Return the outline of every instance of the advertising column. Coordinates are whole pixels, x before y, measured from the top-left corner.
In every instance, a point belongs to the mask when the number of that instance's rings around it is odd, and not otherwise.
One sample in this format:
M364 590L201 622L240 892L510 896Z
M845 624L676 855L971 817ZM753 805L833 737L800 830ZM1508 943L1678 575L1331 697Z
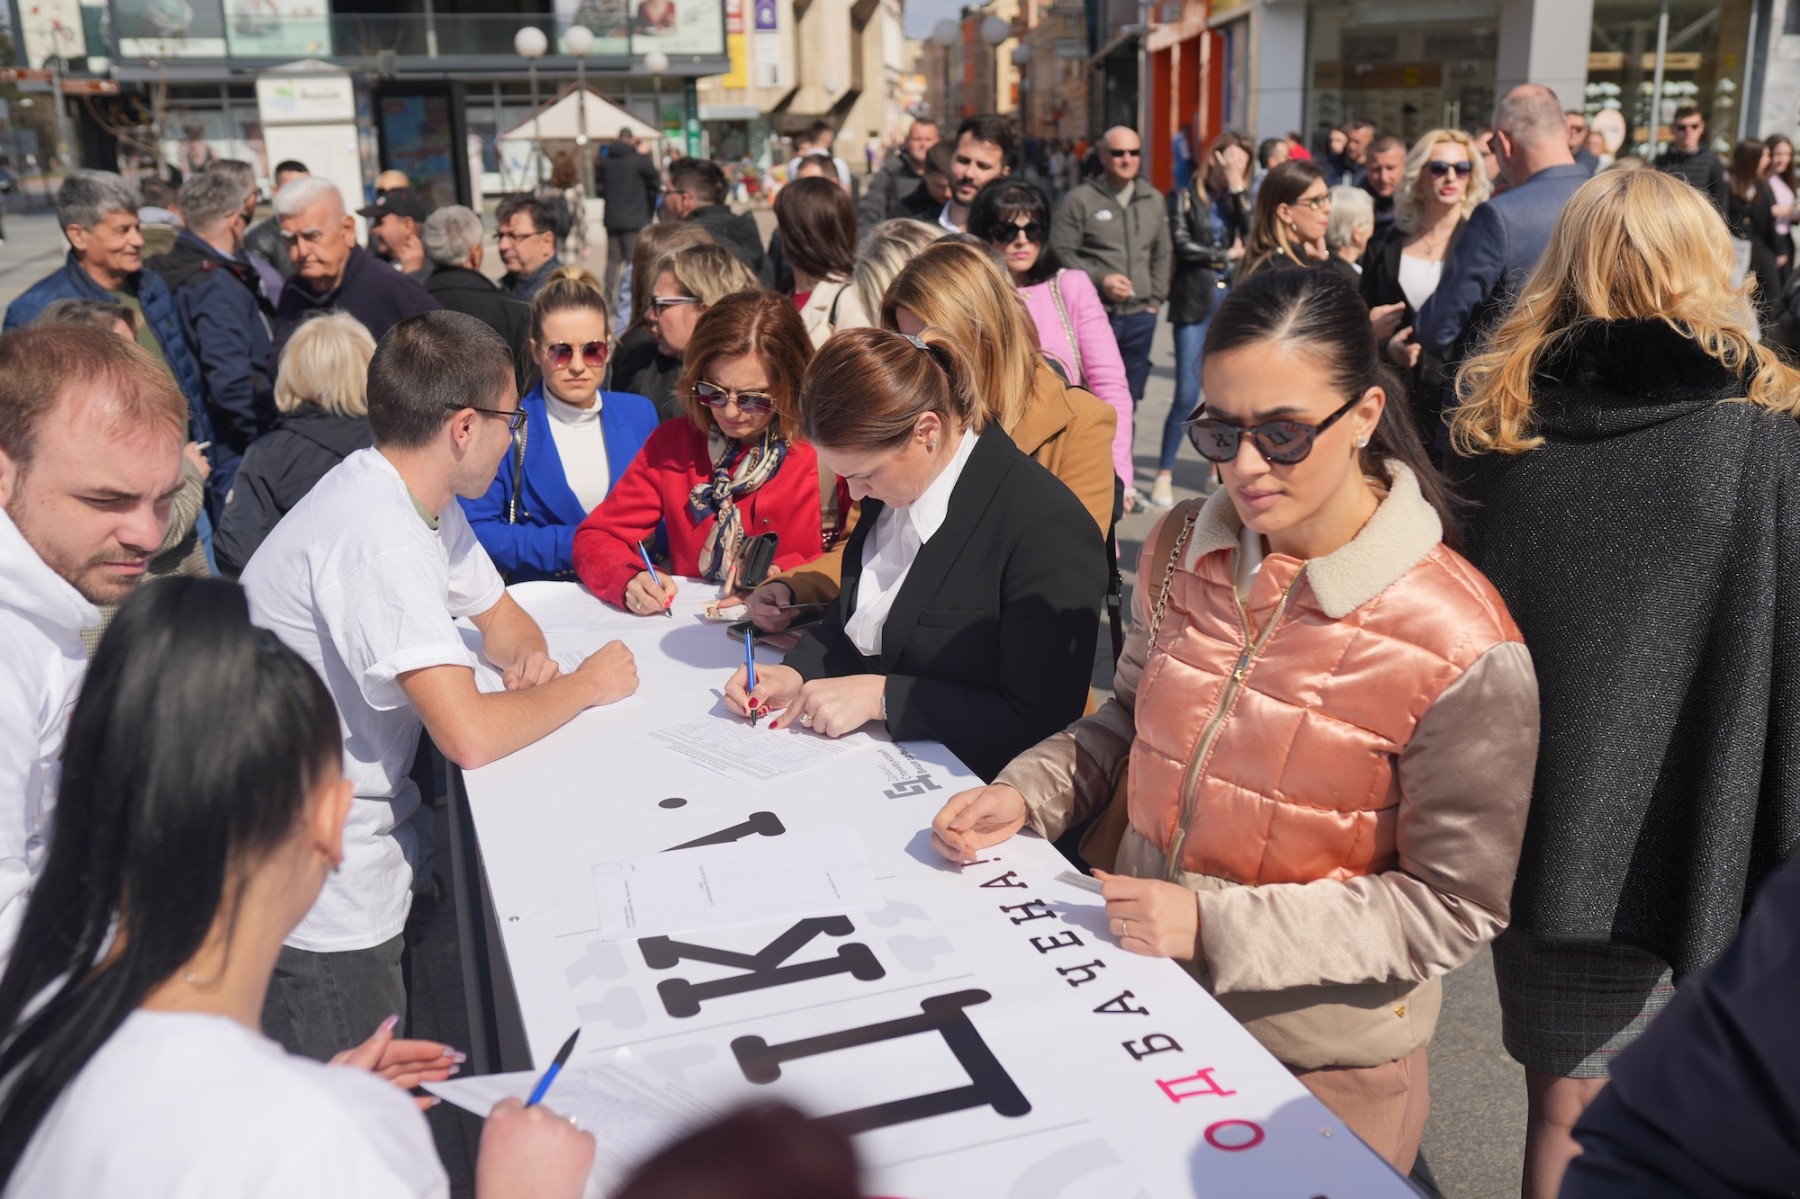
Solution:
M256 80L257 98L270 163L291 159L304 163L312 175L326 177L338 185L348 210L353 212L364 203L364 183L353 80L347 71L319 60L306 60L263 72Z

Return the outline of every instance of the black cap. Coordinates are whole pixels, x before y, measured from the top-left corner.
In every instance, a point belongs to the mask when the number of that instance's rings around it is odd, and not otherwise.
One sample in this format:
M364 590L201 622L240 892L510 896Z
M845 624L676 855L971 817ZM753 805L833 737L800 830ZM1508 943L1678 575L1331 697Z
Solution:
M380 193L374 203L359 210L359 215L371 221L379 221L384 215L393 214L411 218L422 223L428 216L430 211L423 199L412 188L396 188Z

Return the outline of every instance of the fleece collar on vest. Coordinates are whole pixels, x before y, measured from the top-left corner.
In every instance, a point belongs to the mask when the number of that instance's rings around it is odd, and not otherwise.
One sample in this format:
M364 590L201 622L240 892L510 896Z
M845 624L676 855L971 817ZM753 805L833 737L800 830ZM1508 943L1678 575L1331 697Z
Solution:
M1399 462L1388 460L1384 465L1393 479L1376 511L1353 539L1338 549L1307 564L1307 579L1323 613L1338 620L1378 595L1424 559L1442 541L1442 525L1435 509L1426 501L1411 470ZM1200 508L1183 565L1190 572L1205 554L1237 549L1242 523L1226 489L1219 489Z

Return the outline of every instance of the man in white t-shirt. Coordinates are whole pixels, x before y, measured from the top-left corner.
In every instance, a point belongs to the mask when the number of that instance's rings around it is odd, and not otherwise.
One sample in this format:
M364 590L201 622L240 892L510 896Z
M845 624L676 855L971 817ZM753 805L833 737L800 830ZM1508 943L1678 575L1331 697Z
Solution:
M163 538L182 479L182 449L188 433L188 404L167 370L137 344L96 327L54 326L18 330L0 337L0 968L13 949L33 883L43 868L64 732L87 663L79 632L102 620L95 604L118 604L137 586Z
M519 410L512 352L491 326L465 314L439 310L403 320L383 337L369 368L368 405L375 446L347 457L281 520L241 575L255 623L270 629L317 668L337 702L345 736L346 769L356 795L344 832L344 861L280 954L264 1013L265 1030L288 1048L323 1060L391 1014L405 1014L402 930L410 907L414 834L407 822L421 801L409 774L422 727L447 758L466 768L481 765L538 740L588 707L614 702L635 690L638 680L629 650L613 642L566 676L548 655L541 629L510 597L455 500L484 495L512 444L510 426ZM481 634L484 657L503 672L508 690L484 695L475 687L474 659L453 622L467 617Z

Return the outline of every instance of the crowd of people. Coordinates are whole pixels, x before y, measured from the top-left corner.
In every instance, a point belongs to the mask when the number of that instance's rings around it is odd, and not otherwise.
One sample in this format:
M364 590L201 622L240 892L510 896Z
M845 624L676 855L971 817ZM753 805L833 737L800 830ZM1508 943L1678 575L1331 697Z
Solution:
M56 196L68 261L7 308L0 365L0 1194L245 1193L267 1176L298 1192L441 1194L443 1173L406 1091L458 1068L455 1049L407 1037L408 918L434 884L420 739L464 769L494 761L637 689L639 663L615 640L565 673L508 583L559 578L649 620L692 585L791 646L783 663L720 680L730 710L835 738L868 725L948 746L982 781L936 815L933 845L960 863L1030 827L1101 879L1111 933L1127 951L1176 960L1376 1153L1410 1172L1430 1113L1429 1056L1446 974L1492 945L1507 1049L1526 1069L1526 1198L1787 1192L1800 1169L1785 1092L1800 899L1800 623L1800 524L1784 501L1800 480L1800 376L1784 355L1795 180L1787 138L1707 149L1703 115L1683 107L1663 156L1618 158L1548 89L1526 83L1501 97L1489 126L1403 139L1356 121L1310 156L1299 138L1222 134L1162 193L1145 179L1143 141L1121 126L1074 154L983 114L944 131L922 118L859 190L822 129L795 155L766 241L717 162L681 157L663 173L626 137L595 164L608 247L598 277L553 186L499 202L490 280L482 215L388 179L360 210L300 163L280 163L268 223L248 165L218 160L155 204L115 173L73 171ZM854 1195L849 1149L789 1112L749 1112L652 1161L626 1194L671 1194L698 1170L758 1160L760 1193ZM594 1141L544 1108L502 1104L486 1124L475 1185L481 1196L580 1194ZM1148 470L1131 453L1159 323L1173 327L1176 389ZM1139 506L1167 510L1141 544L1129 613L1122 613L1117 522ZM1208 493L1176 504L1172 473L1185 441L1214 472ZM1088 683L1110 623L1114 692L1096 708ZM482 689L457 620L470 622L502 688ZM180 1079L178 1095L123 1084L148 1073ZM148 217L180 226L146 259Z

